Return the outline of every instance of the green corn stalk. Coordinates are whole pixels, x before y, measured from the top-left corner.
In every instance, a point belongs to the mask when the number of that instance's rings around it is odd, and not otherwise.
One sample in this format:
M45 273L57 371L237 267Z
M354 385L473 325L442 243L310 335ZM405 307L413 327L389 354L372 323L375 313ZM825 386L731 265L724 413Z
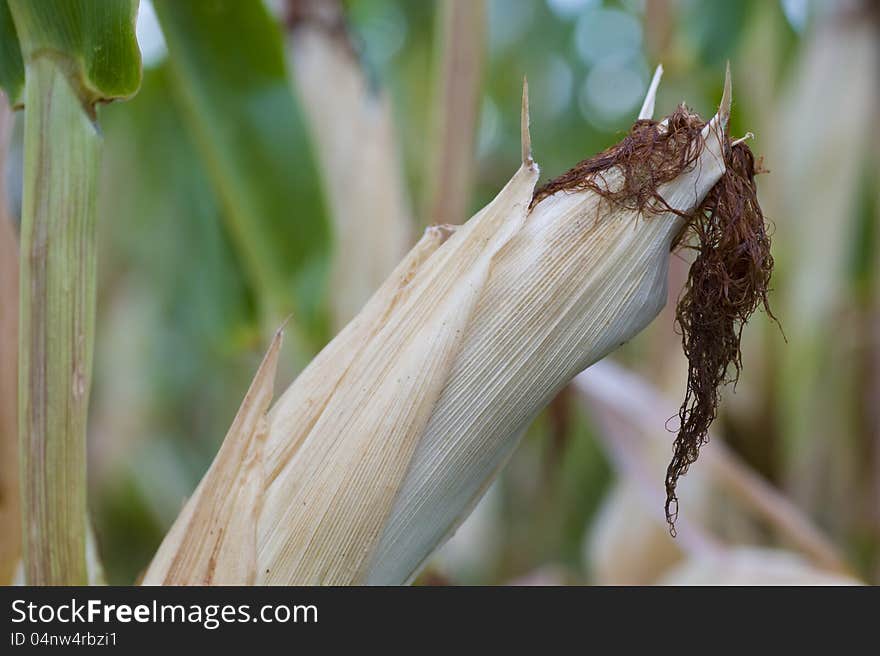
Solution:
M97 184L102 145L96 122L96 104L132 95L141 81L140 56L133 33L138 0L104 0L97 9L95 1L80 0L61 3L25 0L8 0L8 8L18 39L24 70L24 180L21 237L19 356L19 434L25 582L32 585L74 585L87 583L86 428L95 327L96 253L95 243ZM4 21L4 49L11 50L9 23Z

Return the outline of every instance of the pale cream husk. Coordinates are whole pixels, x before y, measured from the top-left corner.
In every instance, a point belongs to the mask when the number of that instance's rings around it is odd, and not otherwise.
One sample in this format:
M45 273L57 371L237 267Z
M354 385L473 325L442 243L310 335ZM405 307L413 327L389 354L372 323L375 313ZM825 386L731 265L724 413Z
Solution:
M654 318L666 301L666 278L672 241L684 224L673 212L649 217L614 206L592 191L560 192L529 209L539 170L530 155L527 109L524 101L522 165L496 198L459 228L431 227L360 313L308 366L268 412L265 442L256 424L231 432L206 479L221 477L228 495L257 486L253 509L220 504L197 492L160 549L145 578L146 583L201 583L208 567L173 568L185 538L214 561L252 563L252 572L222 578L224 582L271 584L401 584L411 580L428 557L457 527L507 460L531 419L573 376L634 336ZM721 111L703 131L704 144L694 168L659 189L669 206L685 212L695 207L722 175L721 136L730 103L726 92ZM238 448L254 465L246 471L221 457L228 444L240 440L250 446ZM209 521L192 521L205 506L212 508ZM611 187L621 181L613 170L606 176ZM222 544L216 532L228 525Z

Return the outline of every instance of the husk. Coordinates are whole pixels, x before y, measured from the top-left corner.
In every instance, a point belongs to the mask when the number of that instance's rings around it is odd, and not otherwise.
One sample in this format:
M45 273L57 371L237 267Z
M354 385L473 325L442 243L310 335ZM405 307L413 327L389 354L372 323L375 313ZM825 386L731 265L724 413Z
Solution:
M411 580L427 557L445 540L477 501L508 458L531 419L573 376L638 333L666 303L666 275L671 247L686 219L672 211L647 217L611 203L593 190L556 193L529 209L539 172L529 150L527 102L523 97L523 163L495 200L453 233L437 228L430 230L358 316L316 358L272 408L264 455L266 487L257 523L257 584L399 584ZM697 164L657 190L671 209L685 213L695 208L723 173L722 135L728 103L703 131ZM155 583L175 548L163 545L146 578ZM620 173L611 169L604 176L609 187L621 183Z
M204 477L161 546L153 565L145 575L144 584L198 584L203 585L252 584L257 572L255 520L259 514L264 486L264 457L263 450L266 434L265 416L273 396L274 381L283 334L278 330L208 474Z
M413 231L395 137L391 102L387 94L374 86L363 71L346 29L341 7L335 2L313 2L298 0L290 3L288 50L291 73L309 124L334 226L334 246L331 270L331 306L335 329L345 326L387 277L412 244Z

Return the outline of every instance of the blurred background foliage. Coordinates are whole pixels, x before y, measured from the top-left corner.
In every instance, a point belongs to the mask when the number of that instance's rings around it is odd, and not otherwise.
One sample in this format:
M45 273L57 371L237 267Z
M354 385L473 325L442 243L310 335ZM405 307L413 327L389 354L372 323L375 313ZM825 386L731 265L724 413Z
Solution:
M389 97L401 183L377 178L376 185L401 184L410 205L412 235L437 217L435 187L443 167L468 166L469 180L459 181L468 217L493 197L519 165L520 84L529 77L533 152L546 180L619 140L634 120L655 64L664 64L656 114L668 114L682 101L708 118L720 98L725 62L730 60L735 87L731 134L756 133L751 145L771 172L758 180L763 205L774 226L775 278L773 304L788 338L762 316L744 330L745 372L735 392L727 389L714 436L810 519L853 576L880 583L880 273L878 258L878 8L874 1L818 0L497 0L437 3L408 0L351 1L344 4L350 48L371 92ZM334 288L328 282L339 241L324 191L328 173L301 97L305 87L290 81L297 21L291 7L310 3L142 0L137 30L145 65L143 87L133 100L100 108L106 144L101 200L97 359L90 425L90 508L108 580L115 583L134 582L216 452L246 389L271 331L289 313L294 336L278 385L286 386L304 362L332 336ZM662 501L631 490L660 482L673 437L660 422L653 429L663 446L656 462L642 452L648 479L621 466L613 453L615 422L601 421L601 402L569 388L539 417L486 499L420 578L422 583L493 584L509 582L644 583L675 579L676 569L738 545L791 548L784 531L734 503L715 481L699 482L700 461L682 497L682 511L707 539L671 541L662 522ZM612 356L676 410L687 373L671 309L687 273L687 252L672 256L669 306L646 332ZM8 178L16 216L20 147L13 141ZM635 387L623 393L629 404L651 403ZM460 145L438 138L444 119ZM810 553L783 552L810 564Z

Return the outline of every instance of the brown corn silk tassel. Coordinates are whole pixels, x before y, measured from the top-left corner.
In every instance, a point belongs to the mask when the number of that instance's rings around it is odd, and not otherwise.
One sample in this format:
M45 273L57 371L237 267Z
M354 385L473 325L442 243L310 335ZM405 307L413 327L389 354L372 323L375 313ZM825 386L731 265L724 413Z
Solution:
M688 223L686 238L697 252L677 307L676 321L681 330L683 348L688 361L688 377L685 397L679 412L680 425L666 477L666 517L673 535L678 509L676 482L697 459L700 446L706 442L708 429L717 414L720 386L725 383L737 383L742 367L741 332L750 315L761 305L772 319L776 320L769 306L768 294L773 265L766 222L758 201L755 176L760 170L750 149L742 142L732 143L726 138L724 150L726 171Z
M755 158L746 144L722 134L725 172L696 210L686 216L666 204L657 187L692 169L698 162L702 141L699 136L707 123L683 105L661 122L640 118L620 143L580 163L535 191L531 206L560 191L594 190L612 204L640 211L646 221L667 211L686 217L686 225L672 247L696 249L697 253L676 310L676 322L681 330L683 349L688 361L688 378L684 401L679 412L680 424L666 476L666 517L672 536L678 511L677 481L697 459L700 447L707 441L708 428L717 415L720 385L737 381L742 363L740 346L742 329L750 316L760 304L774 320L767 298L773 263L765 220L757 198ZM605 174L614 169L622 172L622 182L610 186Z

